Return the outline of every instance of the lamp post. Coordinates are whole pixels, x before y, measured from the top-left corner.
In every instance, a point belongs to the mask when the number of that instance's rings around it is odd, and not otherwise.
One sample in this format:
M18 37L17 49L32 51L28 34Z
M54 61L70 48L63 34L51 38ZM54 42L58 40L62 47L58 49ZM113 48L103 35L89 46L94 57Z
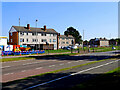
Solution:
M83 31L83 38L82 45L84 51L84 29Z
M38 20L36 18L36 51L37 49L37 22Z

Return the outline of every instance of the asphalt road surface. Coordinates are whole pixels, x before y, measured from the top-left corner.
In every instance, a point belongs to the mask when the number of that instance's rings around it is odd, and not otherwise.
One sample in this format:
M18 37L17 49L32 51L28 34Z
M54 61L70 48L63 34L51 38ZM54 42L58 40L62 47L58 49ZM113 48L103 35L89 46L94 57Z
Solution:
M45 58L36 57L36 58L37 59L33 60L15 61L3 63L2 66L2 72L3 82L7 82L13 80L38 74L46 72L60 69L68 67L74 66L91 62L108 58L115 54L115 52L111 52L95 53L83 55L71 56L58 57L54 58L53 57ZM93 77L99 74L103 74L103 73L114 69L118 67L119 64L118 63L119 61L112 60L108 60L106 61L105 61L97 63L84 66L70 70L60 72L55 74L51 74L43 77L39 77L39 79L32 79L32 83L30 80L25 82L19 82L21 83L11 85L3 86L4 90L6 87L6 89L15 88L19 86L19 89L26 89L38 85L38 86L39 87L31 88L34 90L39 89L37 90L46 89L60 89L60 87L63 88L69 88L77 83L81 82L85 80L88 80L88 78ZM64 79L56 80L59 78L63 78ZM39 86L39 85L40 84L43 84L42 85ZM47 83L45 84L42 83ZM81 73L78 73L79 72ZM51 83L48 83L49 82Z

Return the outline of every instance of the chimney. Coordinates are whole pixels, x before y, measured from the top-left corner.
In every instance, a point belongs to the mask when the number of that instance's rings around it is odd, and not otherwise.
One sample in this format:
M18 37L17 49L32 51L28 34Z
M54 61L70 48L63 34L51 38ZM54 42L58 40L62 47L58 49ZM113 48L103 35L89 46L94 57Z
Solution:
M30 29L30 24L27 24L27 29L31 30Z
M44 30L46 30L46 25L44 25Z

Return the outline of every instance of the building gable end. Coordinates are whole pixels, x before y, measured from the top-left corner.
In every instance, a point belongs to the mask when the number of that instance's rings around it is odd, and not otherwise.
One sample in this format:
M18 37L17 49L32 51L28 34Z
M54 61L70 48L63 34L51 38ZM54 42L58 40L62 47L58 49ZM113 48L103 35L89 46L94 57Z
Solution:
M9 33L16 32L17 32L14 27L10 27L12 28L10 29Z

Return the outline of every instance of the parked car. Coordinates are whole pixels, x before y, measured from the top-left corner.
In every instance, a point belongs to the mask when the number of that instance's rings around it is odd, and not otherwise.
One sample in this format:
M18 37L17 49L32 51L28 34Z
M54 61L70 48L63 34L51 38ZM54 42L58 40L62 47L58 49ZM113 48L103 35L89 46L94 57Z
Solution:
M72 48L69 46L65 47L63 47L63 49L70 50Z
M73 49L77 49L79 47L75 46L70 47Z

